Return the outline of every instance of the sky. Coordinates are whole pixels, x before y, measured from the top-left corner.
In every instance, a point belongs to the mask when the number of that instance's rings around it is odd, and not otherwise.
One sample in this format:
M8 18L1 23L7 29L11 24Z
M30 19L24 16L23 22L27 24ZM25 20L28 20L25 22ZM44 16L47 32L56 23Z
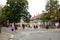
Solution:
M32 16L33 18L34 15L38 15L38 14L42 13L43 10L45 10L45 7L47 0L28 0L29 4L28 7L29 5L29 9L28 10ZM0 0L0 4L5 5L6 4L6 0Z
M29 12L30 12L32 16L40 14L42 11L43 10L45 9L46 1L47 0L28 0L29 4Z

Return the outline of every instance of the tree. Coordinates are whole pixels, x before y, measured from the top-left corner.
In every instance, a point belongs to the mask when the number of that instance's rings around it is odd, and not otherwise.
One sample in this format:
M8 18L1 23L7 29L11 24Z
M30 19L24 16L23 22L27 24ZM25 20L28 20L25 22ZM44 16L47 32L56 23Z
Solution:
M2 5L0 8L0 34L1 32L1 28L3 24L3 21L5 21L5 16L2 15Z
M47 17L47 13L42 13L40 17L40 19L42 22L46 22L50 20L50 19L51 18Z
M3 20L2 16L0 16L0 34L1 32L1 27Z
M1 27L4 26L4 21L6 21L6 17L4 15L2 15L2 12L0 11L1 13L0 13L0 33L1 33ZM2 9L1 9L2 10Z
M7 0L7 2L5 6L4 7L2 13L3 11L3 16L4 14L6 18L6 22L8 19L10 23L11 21L11 23L14 22L19 22L22 16L23 18L23 19L26 23L26 20L29 20L31 15L29 13L27 9L28 9L28 1L26 0ZM28 18L28 16L29 16L29 17Z
M49 20L54 20L58 19L59 20L58 16L60 13L58 12L60 5L59 7L58 0L48 0L46 7L46 11L48 12L48 17L52 18ZM60 17L60 16L59 15L59 17Z
M43 12L40 17L40 19L46 27L46 25L49 25L49 22L51 18L49 16L48 18L48 13Z
M0 34L1 32L1 24L3 19L2 18L2 14L1 16L2 12L2 7L0 7Z

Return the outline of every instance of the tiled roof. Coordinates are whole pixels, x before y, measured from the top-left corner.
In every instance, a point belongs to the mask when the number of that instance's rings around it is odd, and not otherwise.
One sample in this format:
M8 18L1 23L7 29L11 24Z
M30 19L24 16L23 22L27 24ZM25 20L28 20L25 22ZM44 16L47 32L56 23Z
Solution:
M40 15L42 14L38 14L38 15L31 17L30 20L34 20L40 18Z

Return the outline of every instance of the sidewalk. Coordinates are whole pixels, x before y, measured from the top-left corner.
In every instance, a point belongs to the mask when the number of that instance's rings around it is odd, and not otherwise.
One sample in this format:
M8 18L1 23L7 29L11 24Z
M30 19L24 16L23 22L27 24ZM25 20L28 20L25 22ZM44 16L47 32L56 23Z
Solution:
M0 35L0 40L10 40L10 39L12 36L12 34L4 32L3 31Z
M56 28L55 29L51 29L41 28L33 29L35 28L27 28L27 27L24 29L34 31L38 31L49 32L60 32L60 29ZM19 27L18 27L18 29L23 29Z
M38 29L32 29L36 31L41 31L52 32L60 32L60 29L47 29L42 28Z

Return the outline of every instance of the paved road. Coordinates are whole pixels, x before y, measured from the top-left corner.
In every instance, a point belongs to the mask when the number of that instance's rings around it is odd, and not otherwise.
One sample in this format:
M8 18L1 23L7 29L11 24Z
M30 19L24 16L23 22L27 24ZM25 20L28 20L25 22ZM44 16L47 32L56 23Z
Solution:
M58 31L52 31L54 32L50 31L45 31L43 30L44 31L39 30L35 30L23 29L25 30L21 29L17 29L19 30L16 32L15 31L13 32L9 29L11 28L2 28L2 31L13 34L13 40L60 40L60 32Z

